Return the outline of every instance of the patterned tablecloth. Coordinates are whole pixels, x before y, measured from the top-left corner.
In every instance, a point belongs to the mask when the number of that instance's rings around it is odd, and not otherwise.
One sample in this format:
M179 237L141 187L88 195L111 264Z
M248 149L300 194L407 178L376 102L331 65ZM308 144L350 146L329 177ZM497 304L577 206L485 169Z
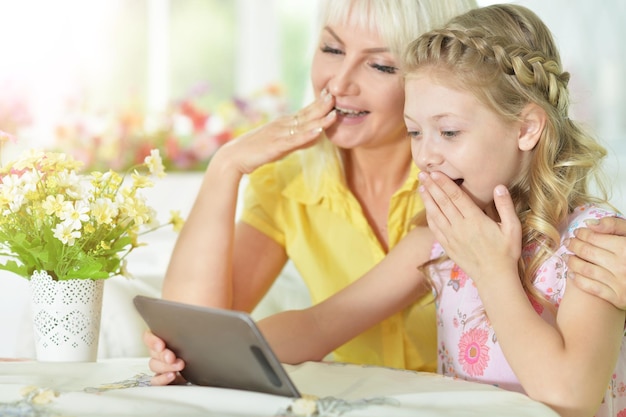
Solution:
M309 362L296 366L286 366L288 373L303 395L303 400L243 391L186 385L182 386L152 387L148 384L151 376L147 358L106 359L95 363L47 363L30 361L14 362L0 360L0 416L47 417L154 416L220 417L249 416L322 416L404 417L439 416L558 417L551 409L520 394L502 390L492 386L466 382L437 375L377 367Z

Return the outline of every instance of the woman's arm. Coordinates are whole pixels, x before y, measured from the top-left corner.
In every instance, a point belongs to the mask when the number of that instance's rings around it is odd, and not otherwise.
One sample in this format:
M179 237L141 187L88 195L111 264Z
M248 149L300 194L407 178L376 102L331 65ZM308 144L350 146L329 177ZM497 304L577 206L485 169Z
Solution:
M516 263L521 253L521 227L506 187L498 186L493 194L501 223L496 223L488 217L451 181L439 174L421 181L426 190L423 194L429 223L449 256L474 280L487 314L508 362L528 395L549 405L563 415L592 415L599 406L617 359L623 334L625 313L607 302L572 286L567 286L554 323L547 323L533 308L521 284Z
M286 255L282 247L263 234L246 225L238 225L235 230L235 218L239 185L242 177L262 165L280 159L292 151L312 145L318 139L321 131L335 122L335 112L331 112L335 100L328 94L323 93L315 102L298 113L298 124L296 128L294 117L282 117L242 136L226 144L217 151L206 170L201 187L172 254L163 285L163 297L189 303L224 308L251 310L263 294L258 292L267 290L286 261Z
M626 310L626 219L608 217L597 221L587 223L587 228L578 229L575 234L575 238L569 240L567 247L576 256L570 256L567 262L568 268L568 276L576 286L583 290L606 300L622 310Z

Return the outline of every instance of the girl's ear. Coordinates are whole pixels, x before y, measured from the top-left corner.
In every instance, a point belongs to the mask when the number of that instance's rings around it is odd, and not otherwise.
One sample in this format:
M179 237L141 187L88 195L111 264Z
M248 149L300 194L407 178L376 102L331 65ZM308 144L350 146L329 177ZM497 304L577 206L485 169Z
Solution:
M545 112L541 107L534 103L528 103L521 113L521 122L518 141L518 146L521 151L530 151L536 146L544 130L547 117Z

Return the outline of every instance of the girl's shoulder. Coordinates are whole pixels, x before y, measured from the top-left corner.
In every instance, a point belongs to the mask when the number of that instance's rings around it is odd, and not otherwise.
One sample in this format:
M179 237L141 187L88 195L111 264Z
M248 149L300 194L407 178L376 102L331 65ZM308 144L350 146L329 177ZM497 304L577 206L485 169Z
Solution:
M568 218L567 230L565 231L569 234L573 233L574 230L581 227L586 227L585 222L589 220L598 220L605 217L619 217L623 218L624 216L617 211L609 207L597 204L598 203L588 203L575 208Z

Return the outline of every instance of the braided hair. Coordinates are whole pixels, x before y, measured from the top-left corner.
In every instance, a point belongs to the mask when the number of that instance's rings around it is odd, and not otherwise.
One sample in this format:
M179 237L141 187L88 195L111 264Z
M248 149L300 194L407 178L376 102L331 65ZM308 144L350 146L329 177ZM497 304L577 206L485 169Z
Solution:
M536 247L538 251L532 257L520 260L518 269L525 289L541 302L532 284L533 278L538 268L560 244L559 227L576 207L589 202L606 203L606 193L600 177L595 176L597 187L603 197L599 199L589 194L590 174L595 174L607 151L577 123L569 119L569 92L567 87L570 75L562 69L559 53L550 31L535 13L520 5L503 4L472 10L451 20L445 27L424 34L409 45L403 56L403 70L407 79L422 69L427 68L449 86L471 92L483 103L507 121L516 121L527 104L534 103L542 108L546 115L546 125L534 150L529 170L508 186L522 225L523 247Z

